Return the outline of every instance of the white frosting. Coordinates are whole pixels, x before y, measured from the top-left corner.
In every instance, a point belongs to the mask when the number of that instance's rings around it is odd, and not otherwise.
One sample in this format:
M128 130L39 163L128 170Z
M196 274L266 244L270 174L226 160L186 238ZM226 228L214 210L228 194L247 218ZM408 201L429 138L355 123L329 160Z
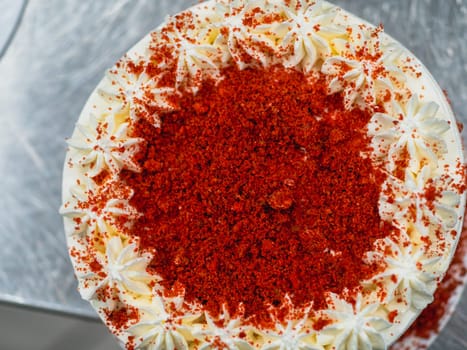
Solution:
M442 136L450 127L448 121L436 117L439 107L435 102L421 102L415 93L405 106L393 101L391 114L383 113L376 113L373 117L369 125L369 135L372 136L372 143L377 155L389 159L388 170L390 171L394 170L395 162L404 150L408 151L410 158L410 170L415 172L419 170L423 160L428 160L428 164L433 168L437 167L439 158L447 152L447 146Z
M82 235L87 233L90 226L96 225L101 230L106 231L105 223L100 216L95 211L89 210L88 206L83 206L83 204L88 202L89 194L91 194L95 191L96 187L95 183L89 178L85 178L85 180L79 184L68 187L69 195L67 195L68 201L61 206L59 211L61 215L74 221L74 226L73 230L66 230L69 235L77 234L78 235Z
M393 255L380 254L379 258L384 260L387 266L384 272L380 273L373 277L373 280L384 279L387 296L385 302L389 303L394 299L396 295L402 295L408 306L420 310L424 308L433 301L433 295L439 275L436 264L440 261L440 257L427 258L422 247L415 248L408 238L406 241L407 247L402 246L389 239L385 239L383 246L391 249Z
M241 326L241 319L231 319L229 314L225 308L223 314L219 318L223 323L222 327L217 326L210 316L205 312L206 325L198 328L192 333L201 339L211 339L211 342L204 343L200 348L200 350L216 349L219 347L213 342L221 343L229 349L236 350L252 350L254 349L249 343L242 339L238 335L246 328Z
M153 281L155 278L147 273L146 268L151 259L151 255L147 253L139 254L137 244L122 241L122 237L114 236L106 242L105 254L96 254L96 258L102 267L102 271L97 272L89 271L83 273L79 272L80 288L80 292L83 298L87 300L91 300L95 298L97 292L104 288L109 288L111 293L117 293L123 301L129 297L144 295L151 295L151 290L148 285L148 282Z
M434 208L431 209L430 201L426 196L426 189L429 184L427 180L434 180L433 183L442 182L439 178L432 176L430 167L426 165L418 173L414 173L408 168L405 172L405 179L402 181L394 177L388 177L383 187L383 194L380 198L379 209L381 217L385 219L393 222L399 227L408 228L410 221L422 226L422 220L428 218L432 224L436 223L442 226L446 230L454 228L458 220L457 208L460 203L460 195L457 193L448 189L441 191L440 196L433 201ZM415 219L412 216L411 210L415 213ZM388 198L393 196L393 201ZM386 195L390 191L390 196ZM415 212L411 209L415 208Z
M127 66L130 61L128 57L124 57L117 66L107 72L106 76L98 91L101 98L109 104L111 110L117 113L122 113L129 112L129 117L133 122L143 117L150 120L155 127L160 127L160 123L158 115L147 111L146 106L156 107L162 111L171 111L178 108L170 102L169 97L177 92L174 87L158 87L158 80L150 79L145 72L138 74L132 73L131 69Z
M459 137L452 114L440 90L425 70L420 79L403 70L402 59L408 57L417 62L407 51L379 30L363 24L361 20L323 1L292 0L287 4L280 0L210 0L190 10L197 20L194 27L182 27L181 31L173 30L177 17L168 18L165 24L131 50L106 76L86 105L71 139L64 176L64 204L59 212L64 215L69 246L76 251L72 257L82 296L91 301L105 320L107 311L121 305L136 308L139 317L135 322L114 331L125 344L132 336L137 349L169 350L216 349L223 343L230 349L247 350L258 348L265 350L368 349L384 349L399 336L431 299L438 280L447 268L456 239L450 230L459 232L465 194L460 194L450 185L460 181L448 165L462 160ZM123 169L134 171L140 170L133 157L144 140L128 136L131 125L142 118L161 128L159 114L175 110L171 97L184 89L195 92L200 78L221 79L221 68L233 63L242 68L278 64L299 69L308 74L323 73L328 79L329 93L343 92L346 107L373 107L380 102L386 111L374 114L367 128L373 150L368 156L389 174L379 201L380 215L408 234L406 246L387 239L375 244L375 251L368 254L368 261L379 261L386 267L370 281L362 281L362 287L372 286L376 294L359 294L353 305L336 295L329 295L328 309L319 312L333 323L318 331L313 330L315 315L276 324L275 329L263 330L244 324L241 318L231 319L225 310L219 319L214 319L198 305L186 305L182 298L170 300L161 293L157 277L148 273L147 267L154 255L139 252L138 242L119 232L116 217L124 215L129 225L139 215L130 204L132 190L114 194L107 188ZM144 71L144 63L162 45L172 49L173 57L155 63L160 70L175 64L175 82L173 87ZM426 238L436 241L438 231L448 236L446 252L427 251L421 241ZM403 179L397 178L398 162L408 152L409 163ZM99 186L91 178L105 171L111 175ZM388 322L388 311L398 309L397 324ZM437 194L428 198L425 191L432 182L436 184ZM106 192L105 201L90 205L94 197ZM94 258L103 269L95 272L88 265ZM386 293L383 300L376 295L382 288ZM130 63L143 65L141 70L131 68ZM404 305L396 301L396 296L403 296ZM390 247L392 254L383 254L385 247ZM99 294L111 294L105 298Z
M262 25L258 27L254 28L244 24L244 20L247 14L251 13L252 10L256 8L267 10L269 6L268 2L264 0L254 0L248 1L242 0L224 1L217 1L216 11L219 12L219 17L222 21L216 25L219 29L225 28L227 33L223 34L221 30L215 44L226 47L237 66L243 69L250 64L243 58L245 53L259 62L266 67L271 61L271 57L267 55L263 52L263 48L266 47L274 51L275 45L274 41L269 36L264 34L272 31L272 27L267 25Z
M157 38L155 43L160 42L173 48L176 59L176 88L181 87L185 81L190 78L208 77L217 78L220 76L220 62L222 55L221 49L210 43L210 34L198 29L197 31L189 30L186 34L179 31L170 31L164 34L164 38Z
M297 322L289 320L285 327L280 323L276 324L277 332L267 332L265 335L267 340L261 350L318 350L324 349L321 345L313 343L310 339L312 337L312 333L305 331L305 325L308 319L308 312L306 316Z
M165 309L164 303L161 297L154 296L151 304L141 307L141 320L136 324L128 328L128 333L132 336L138 337L138 347L150 350L164 349L171 350L185 350L189 348L186 338L190 338L191 332L188 326L184 325L183 320L172 320L176 322L170 322L171 318ZM189 315L185 317L186 320L194 317Z
M69 189L71 195L68 201L63 204L60 209L60 214L71 219L74 223L74 229L67 232L70 234L84 235L88 233L93 233L96 229L101 233L107 233L109 229L108 225L113 223L113 218L121 216L125 216L127 220L127 225L131 225L131 222L137 218L139 214L135 208L128 203L133 194L131 188L127 192L119 193L117 197L107 199L104 204L92 204L93 198L98 194L98 188L91 178L86 178L81 183L71 186Z
M76 126L78 133L67 141L68 145L72 148L71 157L72 161L76 164L85 167L89 167L88 175L92 177L99 174L102 170L107 169L114 174L118 174L121 169L125 168L134 171L139 171L138 165L133 161L131 156L139 150L138 144L143 141L138 138L132 138L128 137L128 123L115 124L115 116L111 114L99 122L93 114L91 116L88 124L84 125L77 123Z
M336 26L333 22L337 8L321 1L311 3L307 1L299 0L296 6L284 6L282 1L282 8L288 20L282 23L275 31L282 37L279 46L284 52L291 51L285 58L283 63L285 67L300 67L306 72L310 72L315 66L318 60L322 60L331 55L331 46L330 39L342 36L345 32L343 28Z
M129 106L130 110L130 115L133 120L137 120L136 109L136 99L142 99L144 91L140 87L148 81L147 75L142 74L138 76L130 71L126 65L126 59L123 57L121 64L114 66L111 70L107 71L104 80L104 84L98 89L98 93L106 103L110 104L111 108L117 112L119 112Z
M346 39L337 38L332 41L333 46L339 55L328 57L324 62L321 68L321 72L330 77L329 88L331 93L344 92L346 106L350 108L355 104L360 106L371 105L375 103L379 97L387 91L394 92L396 88L392 82L403 80L404 76L398 66L398 61L403 49L396 43L386 44L381 31L371 35L367 30L363 30L358 26L352 26L351 36ZM385 52L379 58L380 52Z
M318 343L322 345L330 345L332 349L341 350L359 350L386 349L387 345L382 332L390 327L391 324L385 319L376 315L376 311L380 306L380 304L363 305L361 295L358 296L354 306L332 294L329 296L332 300L333 308L324 312L335 321L335 323L323 329L318 335Z

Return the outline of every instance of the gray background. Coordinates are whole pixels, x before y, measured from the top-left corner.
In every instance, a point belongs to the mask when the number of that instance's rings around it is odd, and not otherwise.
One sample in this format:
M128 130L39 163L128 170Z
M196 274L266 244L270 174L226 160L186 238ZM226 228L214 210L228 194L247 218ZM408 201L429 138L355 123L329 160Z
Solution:
M60 202L61 172L66 148L64 139L71 134L77 117L88 96L107 68L144 35L159 24L167 14L177 12L198 1L168 0L29 0L19 28L0 64L0 302L39 308L92 319L97 318L89 305L80 299L67 253L61 219L57 213ZM456 114L460 120L467 121L467 0L342 0L334 2L375 24L384 23L386 31L418 56L450 96ZM463 349L467 347L466 335L461 330L467 321L467 296L465 292L461 303L448 326L432 349ZM14 308L0 308L0 349L23 349L31 348L23 343L2 343L9 337L14 337L7 326L13 326ZM52 325L56 322L65 326L67 319L51 317L49 327L42 321L46 331L36 335L36 346L40 339L46 341L54 335L74 339L72 334ZM34 320L35 316L18 311L16 320L23 331L29 327L22 318ZM81 326L76 329L87 329L86 334L93 334L98 324L75 321ZM49 345L43 349L56 349L55 345ZM90 349L90 344L76 348ZM41 320L46 316L34 313Z

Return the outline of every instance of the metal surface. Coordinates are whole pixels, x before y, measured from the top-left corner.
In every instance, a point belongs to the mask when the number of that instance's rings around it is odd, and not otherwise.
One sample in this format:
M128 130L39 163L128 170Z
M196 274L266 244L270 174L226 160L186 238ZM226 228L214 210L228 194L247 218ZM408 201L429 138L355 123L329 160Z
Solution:
M6 51L14 35L16 29L21 17L25 4L25 0L18 0L14 1L6 0L0 0L0 59Z
M89 305L80 299L66 249L61 219L57 212L60 202L61 174L65 152L65 137L70 135L79 112L91 91L101 78L105 69L110 66L143 35L159 24L168 13L174 13L198 1L168 0L117 0L113 1L77 0L30 0L20 27L6 54L0 62L0 168L2 173L0 187L0 300L90 317L96 317ZM383 2L379 0L341 0L335 2L373 23L384 23L386 31L416 54L425 64L443 88L447 90L459 119L467 121L467 0L395 0ZM467 295L465 292L461 303L448 326L431 349L466 349L466 334L461 331L467 320Z

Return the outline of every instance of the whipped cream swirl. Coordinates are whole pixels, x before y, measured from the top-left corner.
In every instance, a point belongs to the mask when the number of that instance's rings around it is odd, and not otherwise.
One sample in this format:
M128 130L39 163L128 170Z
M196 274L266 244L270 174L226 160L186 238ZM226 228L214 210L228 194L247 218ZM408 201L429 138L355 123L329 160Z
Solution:
M381 332L386 329L391 325L384 317L378 316L376 312L381 304L371 304L367 305L363 304L361 295L358 296L354 304L345 301L333 294L330 295L333 307L325 312L331 319L335 320L335 323L324 328L318 335L318 343L325 346L330 345L332 349L341 350L359 350L386 349L386 343Z

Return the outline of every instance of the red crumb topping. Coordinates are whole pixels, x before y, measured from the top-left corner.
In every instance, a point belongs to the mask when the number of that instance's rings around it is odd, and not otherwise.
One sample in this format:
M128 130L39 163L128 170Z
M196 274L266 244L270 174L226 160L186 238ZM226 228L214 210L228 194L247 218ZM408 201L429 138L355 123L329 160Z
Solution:
M378 268L364 262L364 253L373 249L373 241L391 234L392 227L380 219L378 211L379 192L386 175L373 167L370 159L361 155L370 151L364 128L371 117L371 111L345 110L341 95L327 95L327 85L322 77L310 84L304 75L294 70L272 67L267 69L225 69L223 80L216 86L213 81L205 81L195 96L187 92L179 97L179 110L161 115L162 127L158 129L141 120L135 124L132 136L145 138L148 146L137 157L143 169L142 173L122 172L122 180L135 191L131 202L142 215L128 234L140 237L142 250L157 248L157 253L150 265L150 271L163 277L162 285L168 290L179 284L185 286L185 300L198 302L213 315L219 315L223 303L233 315L243 312L246 318L268 323L271 306L280 307L286 295L291 297L294 305L300 307L313 302L316 309L326 307L325 292L337 293L359 287L360 281L369 278Z

